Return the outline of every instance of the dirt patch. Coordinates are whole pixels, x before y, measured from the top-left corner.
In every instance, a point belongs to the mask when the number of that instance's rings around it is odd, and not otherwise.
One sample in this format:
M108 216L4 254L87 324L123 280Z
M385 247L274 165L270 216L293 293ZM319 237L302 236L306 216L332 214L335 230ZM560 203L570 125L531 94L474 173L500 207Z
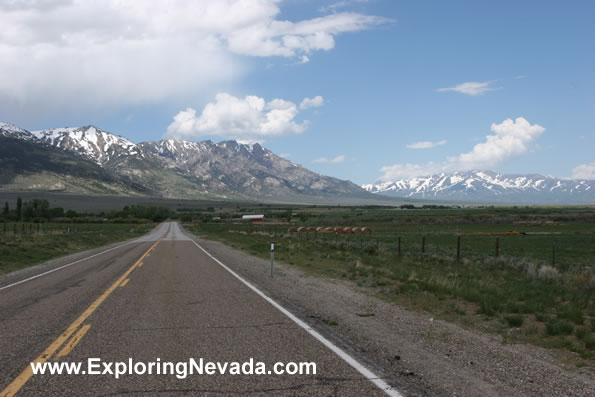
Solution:
M221 261L257 286L272 298L283 305L389 382L405 395L420 396L431 395L498 396L502 395L513 396L590 396L595 395L595 379L589 370L563 364L549 350L525 344L503 344L500 337L465 329L451 323L434 319L431 315L410 311L367 294L365 290L343 281L319 278L307 275L292 267L276 263L274 279L269 277L270 262L250 255L217 242L199 239L199 243Z

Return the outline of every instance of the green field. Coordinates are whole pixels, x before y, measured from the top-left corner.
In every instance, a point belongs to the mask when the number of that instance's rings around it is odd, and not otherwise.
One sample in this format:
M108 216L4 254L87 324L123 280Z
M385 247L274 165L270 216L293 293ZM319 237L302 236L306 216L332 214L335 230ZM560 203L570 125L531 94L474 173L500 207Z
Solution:
M204 220L199 227L189 226L190 230L211 239L218 240L267 259L271 240L276 242L275 259L310 273L349 281L387 300L471 327L501 334L509 342L522 341L576 352L576 365L595 365L595 307L593 300L595 288L595 208L501 208L410 210L371 207L357 208L301 208L293 211L290 219L286 208L268 208L264 210L269 223L246 225L232 218L241 215L241 210L217 222L211 222L202 214L196 214ZM288 233L290 227L370 227L371 235L354 234ZM457 241L460 237L460 251L457 259ZM512 235L498 234L506 232L516 232Z
M104 223L82 224L47 223L40 224L26 223L1 223L0 228L0 274L4 274L59 257L125 240L145 234L153 228L154 224L120 224Z

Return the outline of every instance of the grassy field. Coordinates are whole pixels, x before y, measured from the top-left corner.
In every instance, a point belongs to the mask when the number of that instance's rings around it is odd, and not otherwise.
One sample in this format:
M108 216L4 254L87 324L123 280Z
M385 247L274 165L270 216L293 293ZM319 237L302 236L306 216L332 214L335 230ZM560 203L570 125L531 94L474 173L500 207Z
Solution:
M154 224L68 224L46 223L42 224L8 223L4 231L4 224L0 224L0 274L4 274L62 256L106 245L145 234L153 228Z
M289 224L286 209L268 208L267 214L274 222L251 226L230 220L203 223L198 227L188 227L195 232L211 239L219 240L258 256L269 258L270 241L275 241L276 259L314 274L350 281L387 300L471 327L501 334L509 342L523 341L547 347L569 350L577 353L574 363L578 366L595 366L595 306L593 300L595 288L595 208L508 208L409 210L382 208L315 208L294 210ZM288 233L289 226L324 227L370 227L371 235L354 234ZM457 241L460 237L460 252L457 260Z

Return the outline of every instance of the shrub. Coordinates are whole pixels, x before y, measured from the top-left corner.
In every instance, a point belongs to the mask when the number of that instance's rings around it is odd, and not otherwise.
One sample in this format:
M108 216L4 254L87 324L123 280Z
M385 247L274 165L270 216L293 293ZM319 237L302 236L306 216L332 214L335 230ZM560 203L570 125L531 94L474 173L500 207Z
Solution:
M516 314L515 315L511 315L505 316L505 319L509 326L510 327L521 327L524 321L524 317L522 315Z
M546 325L546 334L551 336L560 335L571 335L574 329L574 325L570 322L565 320L550 320Z
M537 274L537 278L539 279L548 280L553 280L557 278L558 276L558 270L555 268L551 266L547 265L542 265L539 269Z

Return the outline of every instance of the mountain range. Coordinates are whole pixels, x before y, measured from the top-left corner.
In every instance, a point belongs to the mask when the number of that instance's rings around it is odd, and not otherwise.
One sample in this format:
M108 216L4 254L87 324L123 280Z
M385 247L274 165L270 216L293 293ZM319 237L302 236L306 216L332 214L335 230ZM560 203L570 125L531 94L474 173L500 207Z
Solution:
M455 201L492 203L499 204L595 204L595 180L569 180L536 174L526 175L507 175L489 171L482 171L476 170L447 174L443 173L425 177L419 177L379 183L362 185L364 189L372 193L393 197Z
M429 201L490 203L497 204L595 204L595 180L569 180L540 175L506 175L488 171L470 171L419 177L359 186L351 182L318 174L275 154L258 144L241 144L235 141L214 142L209 141L191 142L172 139L138 143L91 126L30 131L0 121L0 191L48 191L103 195L145 196L170 198L252 200L304 203L346 203L395 204L395 198Z
M57 191L77 193L140 196L152 196L172 198L254 200L292 202L358 202L369 201L378 202L379 197L369 193L354 183L318 174L276 155L259 144L241 144L231 140L215 143L210 141L192 142L171 139L152 142L133 143L125 138L90 126L29 131L8 123L0 123L0 191Z

